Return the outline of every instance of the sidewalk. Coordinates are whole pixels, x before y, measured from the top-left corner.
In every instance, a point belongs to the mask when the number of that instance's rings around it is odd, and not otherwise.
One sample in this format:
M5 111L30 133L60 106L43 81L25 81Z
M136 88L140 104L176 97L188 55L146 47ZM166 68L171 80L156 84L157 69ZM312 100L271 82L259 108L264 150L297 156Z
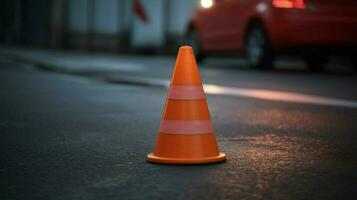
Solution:
M0 54L14 56L18 59L33 63L38 66L50 70L69 73L92 72L142 72L147 70L149 66L161 67L156 62L172 62L173 58L156 56L146 57L148 56L119 55L111 53L84 52L65 50L43 49L39 49L19 47L0 46Z
M222 68L222 65L218 65L214 68L207 68L207 64L199 71L204 79L204 87L206 94L250 98L272 101L343 107L353 108L357 108L356 98L353 94L354 88L350 88L350 92L346 92L345 85L355 85L355 81L352 76L347 84L346 77L335 76L333 85L331 77L327 79L325 75L303 74L279 74L279 72L262 72L227 69ZM111 53L79 52L64 50L32 49L28 48L4 47L0 47L0 54L11 56L18 60L32 63L36 68L85 77L102 82L118 84L124 84L144 86L151 86L164 88L168 87L174 64L174 57L131 55L119 55Z

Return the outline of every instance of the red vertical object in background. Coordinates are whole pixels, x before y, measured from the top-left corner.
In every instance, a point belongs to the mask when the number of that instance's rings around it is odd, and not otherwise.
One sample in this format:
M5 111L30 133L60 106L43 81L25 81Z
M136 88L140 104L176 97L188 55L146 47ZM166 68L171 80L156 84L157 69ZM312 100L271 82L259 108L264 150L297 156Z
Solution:
M140 18L143 22L148 22L148 20L149 20L147 15L143 6L139 0L134 0L134 11L136 16Z

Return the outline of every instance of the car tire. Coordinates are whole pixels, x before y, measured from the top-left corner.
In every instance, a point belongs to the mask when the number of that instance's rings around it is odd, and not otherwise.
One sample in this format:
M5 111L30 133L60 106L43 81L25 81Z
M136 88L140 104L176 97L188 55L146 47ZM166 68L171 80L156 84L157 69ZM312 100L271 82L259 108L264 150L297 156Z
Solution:
M256 69L268 70L273 68L274 58L273 48L272 47L270 43L267 35L263 28L260 26L254 26L248 30L246 37L245 46L245 50L246 60L249 67Z
M317 72L318 71L322 71L324 67L328 62L329 60L329 56L325 54L316 52L310 52L304 56L305 63L306 63L309 70Z
M195 54L196 62L202 62L205 57L204 53L202 51L200 39L197 30L193 29L192 29L186 34L185 39L185 43L193 48L194 54Z

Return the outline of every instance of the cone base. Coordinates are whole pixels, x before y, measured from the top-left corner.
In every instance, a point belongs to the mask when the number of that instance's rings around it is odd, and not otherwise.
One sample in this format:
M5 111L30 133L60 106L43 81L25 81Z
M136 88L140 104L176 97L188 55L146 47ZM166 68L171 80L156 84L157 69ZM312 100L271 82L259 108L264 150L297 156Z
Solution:
M218 163L225 162L226 160L226 155L223 153L219 153L219 155L217 156L210 157L206 157L199 159L191 159L173 158L161 157L153 155L153 153L149 153L147 157L147 161L151 163L163 164L182 165L188 165L205 164Z

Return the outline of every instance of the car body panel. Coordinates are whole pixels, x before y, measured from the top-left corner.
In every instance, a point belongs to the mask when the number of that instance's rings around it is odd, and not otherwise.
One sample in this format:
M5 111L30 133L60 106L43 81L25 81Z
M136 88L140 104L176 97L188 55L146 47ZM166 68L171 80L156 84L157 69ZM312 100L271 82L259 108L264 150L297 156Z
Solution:
M247 31L250 24L255 21L261 23L265 29L272 46L275 48L286 48L298 46L321 46L325 45L344 46L357 46L357 1L353 0L305 0L306 9L286 8L277 8L272 6L272 0L216 0L215 4L210 8L206 9L202 8L198 8L195 13L190 22L190 28L195 27L198 31L202 50L207 52L218 51L243 50Z

